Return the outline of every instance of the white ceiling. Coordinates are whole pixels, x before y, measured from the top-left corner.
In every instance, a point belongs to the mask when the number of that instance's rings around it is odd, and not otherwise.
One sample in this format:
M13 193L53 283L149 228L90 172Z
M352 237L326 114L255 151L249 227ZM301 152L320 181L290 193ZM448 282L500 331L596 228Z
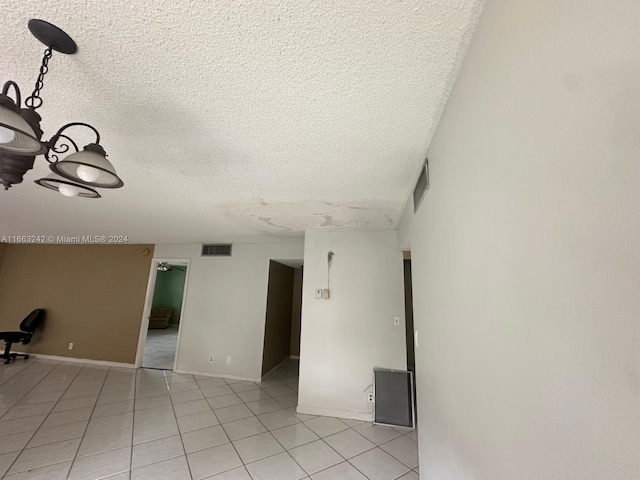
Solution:
M383 1L366 0L304 1L175 0L148 2L117 0L2 0L0 7L0 81L17 80L26 98L32 88L44 48L25 27L29 18L40 18L60 26L76 40L80 51L72 57L54 53L42 93L45 105L39 110L46 139L64 122L85 121L100 129L103 145L126 186L119 190L102 190L103 199L65 198L32 183L49 172L42 156L21 184L0 193L0 235L127 235L129 242L182 243L260 239L275 241L301 235L304 230L319 228L394 228L417 175L481 10L481 0ZM93 140L81 130L75 131L82 144Z

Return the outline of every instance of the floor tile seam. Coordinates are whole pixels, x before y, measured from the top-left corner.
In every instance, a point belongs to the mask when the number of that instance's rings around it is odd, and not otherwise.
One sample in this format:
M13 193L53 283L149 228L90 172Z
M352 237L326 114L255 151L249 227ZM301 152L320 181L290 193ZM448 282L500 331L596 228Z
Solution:
M402 465L409 469L409 471L402 473L394 478L393 480L396 480L405 475L411 471L415 471L414 470L413 468L408 466L402 462L400 462ZM350 464L366 477L366 478L371 479L371 478L362 471L354 464L349 460L347 460ZM368 450L357 455L353 457L352 458L351 460L357 457L373 450L376 448L380 448L377 445L376 447ZM387 452L383 450L382 449L383 452L388 454L391 455L395 460L395 457Z
M401 436L395 437L393 438L384 442L379 444L378 446L380 447L396 440L403 437L403 435L399 435ZM371 442L374 443L376 442Z
M88 406L82 407L77 407L71 408L64 410L55 411L56 406L54 406L51 413L62 413L66 412L80 408L89 408ZM60 400L62 401L73 400L77 400L81 398L97 397L93 404L94 407L97 406L97 402L99 397L99 395L89 395L91 396L81 397L77 397L72 399ZM93 410L92 413L93 415Z
M225 442L225 443L217 445L214 447L207 447L187 454L183 443L183 451L186 453L169 458L165 458L140 467L136 467L136 469L144 468L161 463L165 461L181 457L184 457L187 462L190 474L194 478L191 472L191 468L188 461L188 456L208 449L222 446L232 443L230 442ZM217 475L224 472L218 472L208 477L204 477L202 479ZM164 438L153 440L155 441L171 437L162 437ZM225 471L225 472L231 470L239 467L234 467ZM238 456L242 462L242 458L238 455ZM133 473L133 468L129 470ZM148 441L144 443L149 443Z
M53 467L59 465L61 465L68 462L72 462L70 460L66 460L64 461L58 462L43 466L39 467L35 467L34 469L45 468ZM1 477L0 478L4 479L10 476L9 471L8 469L6 473ZM10 475L15 475L28 472L28 469L27 471L21 472L17 472ZM71 466L71 464L69 468L70 470Z
M256 415L252 412L252 417L253 417L258 418L258 420L264 427L267 431L262 433L270 433L273 438L275 439L278 444L280 444L284 451L280 452L276 453L277 454L267 456L266 458L286 452L288 453L288 451L278 440L264 424L260 420ZM228 440L230 441L220 445L225 445L229 443L231 444L243 465L249 474L251 476L247 469L246 469L246 465L242 459L233 442L234 441ZM184 455L187 460L187 464L191 475L191 469L190 465L188 461L188 455L190 454L186 454L186 450L184 450L184 444L182 436L182 432L178 428L178 434L180 437L182 443L183 451L185 451L185 455ZM172 407L174 411L174 416L176 421L176 423L178 418L180 418L175 415L175 405L172 398L170 394L167 396L169 396ZM221 421L217 426L220 426L223 430L228 439L228 435L226 434L226 430L224 430L224 423L223 425ZM306 472L290 454L289 453L289 457L293 459L295 463L299 465L302 470L306 475ZM213 408L212 408L209 403L209 406L216 419L219 421L219 420ZM286 411L286 407L273 411L279 411L283 410ZM191 452L191 454L196 453L203 450L206 450L206 448L204 449L193 452ZM134 412L136 411L135 406L136 400L134 397ZM259 434L251 435L249 437L245 437L245 438L249 438L256 435L260 435L261 433ZM201 430L205 428L210 428L208 427L204 427L201 429L193 430L196 431ZM150 464L151 465L158 463L165 460L161 460L161 461ZM220 473L225 473L223 472L219 472L213 475L214 476ZM242 398L241 400L246 407L246 402L242 401ZM297 418L298 422L296 423L303 423L298 419ZM139 444L150 443L148 442L143 442ZM161 437L163 438L167 438L173 435L169 435L168 437ZM237 392L233 392L237 397ZM243 418L246 419L251 418L251 417L247 417ZM198 385L199 389L202 390L202 388ZM213 476L208 476L210 477L203 477L206 478L210 478ZM129 471L133 471L132 467ZM207 397L205 397L205 402L207 399ZM255 462L260 461L261 460L255 460L257 461ZM147 398L152 398L150 397L144 397ZM273 413L271 412L266 412L269 413ZM237 419L240 420L244 420L242 419ZM233 423L231 422L226 422L229 423ZM152 408L154 407L150 407L148 408ZM188 433L190 432L186 432L184 433ZM132 442L132 446L134 446L133 444ZM174 457L172 458L176 458L178 457ZM329 448L331 448L330 445ZM143 410L145 409L140 409ZM134 415L135 417L135 412ZM155 439L158 440L160 439ZM153 441L155 440L150 440ZM233 467L236 468L238 467ZM304 477L307 478L309 477Z
M175 417L175 414L172 416L156 419L150 419L150 421L144 421L143 420L141 424L139 419L137 423L135 419L133 420L132 425L134 427L144 427L150 425L165 423L170 422L168 421L174 420L177 427L178 424L177 419L179 417ZM124 412L127 413L135 413L133 412ZM139 409L138 414L138 416L140 411ZM149 408L145 410L150 410Z
M343 460L343 461L333 465L329 466L311 474L307 474L309 479L313 475L315 475L332 468L343 463L347 463L353 467L356 468L355 466L351 465L349 461L347 459ZM365 475L366 478L370 478L368 477ZM361 473L363 473L359 471L360 470L357 470Z
M53 370L59 365L59 363L52 366L52 368L47 372L30 388L21 396L16 400L9 410L19 403L45 379L51 372ZM31 365L29 365L17 372L16 375L23 372L31 367ZM8 411L0 417L0 421L2 421L2 418L10 411Z
M369 452L379 447L374 445L373 447L369 448L349 458L344 457L346 461L348 461L359 456ZM385 453L387 453L386 451Z
M197 399L189 402L194 402L202 400L207 404L207 406L211 412L215 414L215 412L213 412L213 408L211 406L208 402L206 398L204 399ZM176 414L176 419L200 413L207 413L206 409L204 412L197 412L193 413L185 414L178 416ZM181 402L184 403L190 403L188 402ZM175 414L175 409L174 412Z
M328 447L333 451L339 455L343 460L347 461L348 459L344 457L341 453L336 450L321 437L320 440ZM310 473L309 475L311 475Z
M136 402L138 383L139 376L138 375L139 369L135 369L134 389L133 402L132 423L130 443L131 445L131 452L129 466L129 472L133 471L133 454L134 438L135 428ZM131 472L129 477L131 478Z
M17 375L30 366L31 365L25 365L25 366L17 371L7 378L1 383L0 384L0 388L3 387L3 386Z
M4 418L4 416L8 414L14 408L16 408L15 405L11 407L10 407L8 411L4 414L0 420L0 421L4 421L9 422L7 421L21 420L25 420L29 418L38 416L43 415L49 415L44 413L32 414L21 417L9 418ZM43 402L39 404L27 405L28 406L42 405L48 403L53 403L51 402ZM56 413L51 410L50 413Z
M93 477L92 480L107 480L110 478L123 473L130 472L130 470L125 470L118 472L99 477ZM71 465L69 471L66 478L69 478L69 476L73 467L75 460L73 460ZM127 447L121 447L112 450L108 450L109 452L112 451L125 448ZM80 457L81 459L86 458L93 455L89 455L89 456ZM100 453L104 453L106 452L102 452Z
M102 454L115 451L116 450L127 448L126 446L119 446L115 447L110 447L104 450L94 453L84 455L80 456L76 455L76 459L82 459ZM88 436L96 435L102 435L100 434L92 434ZM83 441L87 436L83 436L82 439ZM82 440L81 443L82 445ZM116 474L111 474L114 475Z
M86 426L73 458L72 463L66 478L68 479L70 475L77 458L80 447L86 435L87 430L94 412L97 405L97 402L104 387L106 379L110 370L113 367L108 367L104 376L100 390L97 395L96 402L91 409L91 412L89 416L89 420ZM87 366L85 364L78 374ZM80 458L86 458L90 456L88 456ZM105 476L101 478L106 478Z
M409 465L392 453L385 450L381 448L382 451L389 455L396 460L407 467L408 468L412 470L417 467L413 467ZM367 453L365 452L364 452L362 453Z
M249 465L257 463L284 453L286 453L293 461L302 471L308 478L309 474L306 471L297 461L290 453L288 450L284 449L284 451L279 452L266 456L262 458L245 464L239 454L238 455L240 459L243 463L243 465L248 472L252 479L254 478L247 467Z
M164 394L146 395L138 398L134 392L134 400L139 399L145 399L158 397L163 396L168 396L170 397L170 394L167 393L166 395L163 393Z
M287 452L298 464L306 474L309 477L318 473L323 470L326 470L336 465L345 462L343 461L347 461L344 457L337 452L338 454L342 459L343 460L339 462L335 464L334 464L315 472L311 473L310 473L299 464L293 455L287 450ZM308 445L310 444L304 444L306 445L301 445L303 446ZM297 448L299 447L295 447L293 448ZM331 448L330 445L329 448ZM314 442L309 442L312 443Z
M209 476L204 477L199 480L207 480L211 479L216 476L225 473L241 467L235 467L230 469L229 469L222 472L219 472ZM246 467L247 466L243 463L242 467L250 478L251 479L253 480L254 478L250 473Z
M309 476L309 475L303 467L297 461L294 457L290 454L289 449L287 449L269 429L260 418L256 415L254 415L267 431L276 441L284 450L294 462L303 472ZM250 476L253 478L253 475L252 477L249 471ZM282 453L281 451L277 454ZM241 460L243 459L240 456ZM301 423L303 422L299 422L297 423ZM266 457L264 458L268 458L270 457ZM246 465L245 463L245 467L246 469ZM244 460L243 463L244 465Z
M123 471L111 474L107 475L109 476L104 476L97 478L91 479L94 480L108 480L108 479L121 474L125 473L129 473L129 475L131 471L129 470L125 470ZM129 477L130 479L130 474Z
M34 448L41 447L58 443L65 441L76 440L74 439L80 438L84 438L84 434L83 434L79 436L74 436L73 438L69 438L62 440L57 440L52 442L39 445L32 447L28 447L30 448ZM59 425L51 427L44 427L44 429L64 427L78 423L88 422L88 420L83 420L81 421L68 423L68 424ZM36 434L43 430L43 428L38 428L35 432ZM29 440L31 441L35 435Z
M366 478L370 480L371 480L371 477L361 470L354 464L349 460L347 460L348 463ZM356 456L357 457L352 457L354 458L358 457Z
M225 432L225 433L230 440L231 443L238 441L249 439L249 438L264 434L265 433L272 433L262 424L266 431L253 434L249 435L245 437L239 438L235 440L231 440L229 436L224 428L224 425L219 425L222 427ZM247 417L247 418L236 420L238 421L245 420L246 420L252 417ZM271 435L280 443L275 436ZM228 424L236 422L236 421L232 422L227 423L228 426ZM281 446L286 450L286 449L282 444Z
M169 392L169 400L171 405L178 430L178 434L181 442L182 450L184 453L185 459L189 473L189 474L193 479L193 474L190 463L189 463L186 451L184 444L184 441L177 418L178 418L175 411L175 405L172 398ZM212 409L212 413L218 422L220 421L215 414ZM163 374L168 389L168 384L166 375ZM133 453L131 456L133 462Z
M172 434L163 434L163 436L142 442L133 443L131 444L131 448L140 445L144 443L149 443L147 442L161 440L174 436L179 435L179 433L174 433Z
M42 421L38 427L33 433L25 445L20 451L16 457L13 461L8 467L6 473L8 473L11 469L17 460L27 448L28 445L40 429L42 425L47 419L51 413L51 410L45 417ZM61 363L61 362L56 363L53 367L30 391L46 378L47 375ZM74 379L75 379L82 369L78 369L72 380L64 391L65 392L67 391ZM51 409L53 410L60 400L59 398ZM28 391L21 399L28 394ZM22 370L20 371L26 370L26 368ZM36 446L32 448L37 448Z
M158 464L159 463L181 457L185 457L185 461L187 459L187 455L183 445L183 452L184 453L169 457L164 457L160 460L158 460L148 464L136 467L135 468L136 470ZM152 441L162 440L176 435L172 435L172 436L154 440ZM131 467L133 462L133 452L132 450L131 461ZM134 468L129 468L131 469L129 471L133 472ZM144 444L137 444L142 446ZM148 441L144 443L149 443ZM191 471L190 474L191 476Z

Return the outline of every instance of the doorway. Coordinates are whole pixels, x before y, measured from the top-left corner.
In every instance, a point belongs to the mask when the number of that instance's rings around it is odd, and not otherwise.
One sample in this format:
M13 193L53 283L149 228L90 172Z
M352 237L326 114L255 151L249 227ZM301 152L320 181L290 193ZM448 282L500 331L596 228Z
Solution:
M407 370L411 372L413 377L412 392L414 419L415 424L417 425L417 394L415 364L415 333L413 313L412 271L411 270L411 251L403 252L404 258L403 262L404 276L404 295L406 338Z
M173 370L176 362L180 329L184 307L184 298L186 290L188 262L175 260L155 261L150 279L150 289L147 293L147 303L150 303L146 320L143 324L140 341L142 346L138 359L138 364L144 368L167 370Z
M405 258L403 262L404 270L404 299L406 326L406 342L407 364L407 370L414 372L414 379L415 377L415 355L414 332L413 310L412 285L411 258ZM410 257L410 252L404 252L405 257Z
M302 260L270 260L264 335L261 389L272 398L273 406L279 405L287 409L295 415L298 402L298 392L300 343L301 309L303 273Z
M270 260L263 349L262 375L263 379L274 372L288 360L293 359L297 365L300 352L300 334L303 269L301 260Z

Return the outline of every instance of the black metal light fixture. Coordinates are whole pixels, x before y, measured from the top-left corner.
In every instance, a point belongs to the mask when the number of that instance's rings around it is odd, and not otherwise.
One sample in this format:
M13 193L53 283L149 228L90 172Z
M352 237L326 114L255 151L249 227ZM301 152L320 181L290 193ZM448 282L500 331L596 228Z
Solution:
M21 95L18 85L12 81L8 81L4 84L0 97L0 182L7 191L13 184L21 183L26 172L33 167L35 156L43 154L49 163L52 173L34 182L48 189L56 190L68 197L101 198L95 188L118 188L124 186L112 164L107 160L105 151L100 144L100 134L93 126L80 122L75 122L64 125L47 141L41 141L43 133L40 127L41 116L35 111L43 105L40 92L44 85L44 77L48 71L48 63L53 51L72 55L78 50L75 42L63 31L54 25L42 20L33 19L28 22L29 31L40 41L47 46L33 93L25 101L25 108L21 108ZM95 136L95 142L85 146L82 151L66 131L73 127L81 127L91 130ZM61 159L58 155L68 153L72 147L76 151ZM13 88L15 100L8 95Z

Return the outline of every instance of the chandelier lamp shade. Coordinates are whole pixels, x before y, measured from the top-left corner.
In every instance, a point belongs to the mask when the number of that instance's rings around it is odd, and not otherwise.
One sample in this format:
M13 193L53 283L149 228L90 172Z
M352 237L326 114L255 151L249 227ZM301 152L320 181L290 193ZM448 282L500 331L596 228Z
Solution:
M40 127L41 117L36 111L43 103L40 92L44 85L44 77L48 70L48 63L53 51L71 55L77 51L77 45L64 31L46 21L33 19L27 23L31 33L46 46L39 74L33 92L25 101L23 108L20 89L14 81L6 81L0 94L0 182L7 191L12 185L21 183L26 172L33 167L36 157L42 154L49 163L49 167L52 173L34 182L48 189L55 190L68 197L101 198L96 188L119 188L123 186L123 182L110 162L104 149L100 143L100 134L93 126L82 122L69 123L63 126L48 140L42 141L43 132ZM88 129L95 138L93 142L81 148L68 131L80 129Z
M96 190L89 187L71 181L54 173L50 173L45 177L35 181L39 185L49 189L57 191L63 195L69 197L73 197L75 196L87 198L100 198L101 196Z
M0 98L0 147L5 151L12 154L32 156L41 154L45 152L46 148L40 141L34 130L24 118L20 114L19 104L21 103L21 98L19 88L15 82L9 81L4 84ZM8 96L9 90L13 86L17 104Z

